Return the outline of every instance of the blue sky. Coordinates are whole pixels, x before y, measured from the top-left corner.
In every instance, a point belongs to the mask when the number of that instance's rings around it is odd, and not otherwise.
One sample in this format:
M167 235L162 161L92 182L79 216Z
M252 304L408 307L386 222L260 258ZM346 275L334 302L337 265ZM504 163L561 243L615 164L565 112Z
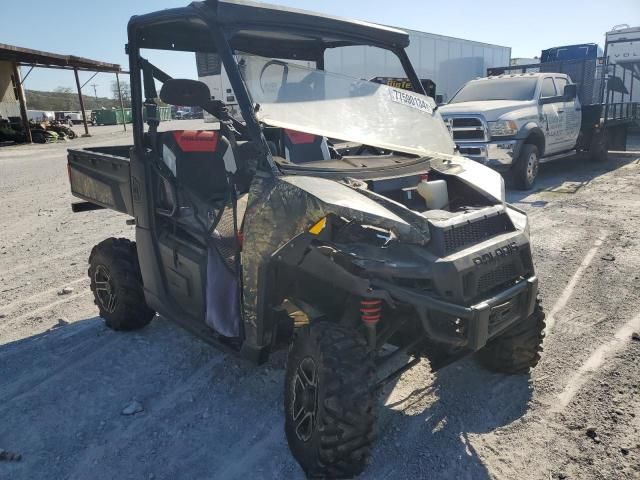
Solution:
M541 49L559 45L594 42L603 45L604 33L616 24L626 23L635 26L640 25L640 0L539 0L531 2L515 1L469 0L406 0L402 2L385 2L370 0L272 0L270 2L396 26L512 47L512 57L537 57ZM127 66L124 45L126 41L126 24L130 16L160 9L186 5L190 0L66 0L56 3L65 7L57 7L49 0L31 0L25 3L8 1L3 7L0 22L0 42L36 49L81 56ZM32 73L24 84L27 89L52 90L58 86L74 86L73 73L41 69ZM109 96L113 75L100 74L91 83L97 84L98 95ZM94 90L87 85L85 93L92 94ZM83 73L81 81L87 80L89 75Z

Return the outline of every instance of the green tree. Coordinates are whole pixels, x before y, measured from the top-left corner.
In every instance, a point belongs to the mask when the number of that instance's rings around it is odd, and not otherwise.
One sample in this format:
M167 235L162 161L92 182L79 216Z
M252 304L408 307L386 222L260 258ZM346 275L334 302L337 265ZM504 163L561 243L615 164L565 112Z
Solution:
M120 91L122 95L122 99L125 107L131 107L131 92L129 83L121 81L120 84ZM116 81L112 81L111 86L112 98L118 102L119 102L119 98L118 85Z

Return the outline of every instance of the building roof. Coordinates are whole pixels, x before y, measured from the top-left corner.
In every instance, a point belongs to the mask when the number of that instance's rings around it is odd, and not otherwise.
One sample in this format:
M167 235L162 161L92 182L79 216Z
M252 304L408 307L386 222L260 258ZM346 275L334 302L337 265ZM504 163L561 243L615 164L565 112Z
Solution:
M121 66L117 64L113 64L70 55L65 55L24 48L12 45L4 44L0 44L0 61L7 61L16 62L21 65L54 68L86 70L104 72L122 72Z

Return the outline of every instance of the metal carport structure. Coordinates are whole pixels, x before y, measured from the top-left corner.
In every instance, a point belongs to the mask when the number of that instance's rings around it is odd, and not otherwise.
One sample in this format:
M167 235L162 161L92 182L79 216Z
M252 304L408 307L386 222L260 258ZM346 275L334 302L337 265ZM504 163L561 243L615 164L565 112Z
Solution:
M34 68L46 68L68 70L74 70L75 79L85 131L85 135L89 135L88 127L78 71L86 71L100 73L115 73L117 81L121 108L124 109L120 90L119 73L129 73L122 70L121 65L108 63L70 55L65 55L30 49L0 43L0 61L6 61L11 63L13 68L13 83L16 89L19 103L22 122L28 141L32 142L27 111L23 83ZM19 67L31 67L24 77L21 77Z

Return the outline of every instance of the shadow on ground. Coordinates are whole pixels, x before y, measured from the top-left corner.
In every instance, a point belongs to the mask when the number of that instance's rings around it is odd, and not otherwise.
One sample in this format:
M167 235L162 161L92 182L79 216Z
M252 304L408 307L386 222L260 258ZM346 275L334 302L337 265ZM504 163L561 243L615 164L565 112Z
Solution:
M547 202L543 201L531 202L527 200L530 195L541 191L551 191L559 189L561 194L563 190L568 189L567 193L571 193L571 190L581 188L600 176L637 161L640 155L628 153L610 153L607 162L597 163L592 162L584 155L578 155L541 165L537 181L535 187L531 190L526 191L508 190L507 195L507 201L511 203L521 203L528 204L534 207L544 207Z
M490 373L479 366L473 357L468 357L432 375L425 374L429 381L425 386L416 388L405 394L397 395L398 386L405 392L408 386L396 385L396 389L387 393L386 407L381 412L382 433L378 444L372 472L367 474L367 478L401 478L484 479L490 476L482 460L470 442L470 435L487 433L518 420L527 412L532 394L528 376L507 376ZM417 378L409 379L416 383Z
M0 462L1 478L185 478L280 478L303 478L301 471L289 453L284 434L282 408L285 353L276 354L268 365L256 368L220 352L159 317L141 332L125 334L110 332L99 318L90 318L0 347L0 448L23 455L21 462ZM530 396L527 378L495 376L479 368L470 358L432 375L422 366L387 392L387 407L381 407L380 432L374 459L363 478L425 478L488 478L484 465L468 441L469 434L484 433L511 422L525 413ZM145 410L133 416L122 415L123 408L136 400Z

